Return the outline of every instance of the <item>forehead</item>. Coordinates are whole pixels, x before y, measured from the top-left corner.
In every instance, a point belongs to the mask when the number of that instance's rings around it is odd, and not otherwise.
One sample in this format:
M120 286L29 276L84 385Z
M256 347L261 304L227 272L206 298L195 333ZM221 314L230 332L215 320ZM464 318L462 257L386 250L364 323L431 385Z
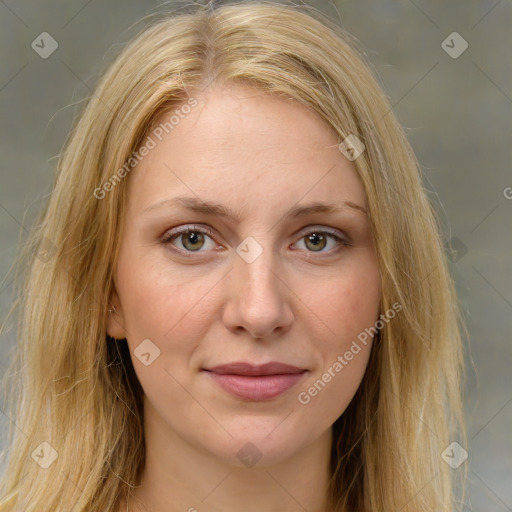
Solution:
M319 115L295 100L271 95L245 85L229 85L191 96L196 103L189 102L194 107L163 113L156 119L148 135L152 142L152 148L137 166L130 177L129 188L137 193L129 192L129 203L140 212L151 203L180 195L195 196L201 200L210 200L251 210L298 202L303 197L308 200L349 201L362 205L366 204L364 191L354 167L340 152L336 135Z

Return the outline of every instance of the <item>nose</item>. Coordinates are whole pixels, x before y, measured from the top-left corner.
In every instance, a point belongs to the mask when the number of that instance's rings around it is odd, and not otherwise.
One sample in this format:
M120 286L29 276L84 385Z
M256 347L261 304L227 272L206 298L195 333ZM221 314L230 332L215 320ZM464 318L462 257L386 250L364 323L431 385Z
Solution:
M253 338L269 339L273 337L280 336L289 330L294 320L292 305L294 295L290 285L286 283L286 279L281 265L276 262L270 249L265 248L262 253L256 260L249 263L237 255L232 269L228 275L228 299L223 311L223 320L226 327L236 334L246 330Z

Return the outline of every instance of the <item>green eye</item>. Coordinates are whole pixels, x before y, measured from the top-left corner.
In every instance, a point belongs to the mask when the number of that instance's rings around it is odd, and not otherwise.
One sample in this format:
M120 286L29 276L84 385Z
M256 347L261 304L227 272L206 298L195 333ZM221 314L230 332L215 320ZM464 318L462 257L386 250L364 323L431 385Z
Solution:
M187 257L191 256L195 253L205 252L208 250L207 243L210 239L210 249L217 247L213 239L213 231L206 228L194 226L184 226L168 233L162 237L161 242L166 245L173 245L177 251ZM302 234L298 242L305 241L304 246L307 252L316 253L328 253L336 251L336 248L351 246L352 244L336 230L316 229L312 229ZM334 241L334 247L327 250L323 250L328 246L329 240ZM178 247L173 243L178 240L182 247ZM207 248L201 251L205 247Z
M335 231L315 230L311 230L303 235L301 239L305 241L305 247L312 250L308 252L331 252L329 251L322 251L327 246L329 239L334 240L336 246L349 246L350 244L347 240L340 236Z
M190 227L186 227L177 231L166 234L162 239L162 243L167 244L171 244L176 240L180 240L183 247L183 249L178 247L177 249L183 252L201 252L200 249L205 245L206 237L212 239L212 234L210 231L203 228Z

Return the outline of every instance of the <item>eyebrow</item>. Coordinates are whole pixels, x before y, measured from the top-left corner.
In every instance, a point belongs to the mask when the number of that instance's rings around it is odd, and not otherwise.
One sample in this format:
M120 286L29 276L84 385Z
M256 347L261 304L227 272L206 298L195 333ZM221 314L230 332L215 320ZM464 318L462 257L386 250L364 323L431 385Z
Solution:
M179 196L172 199L163 200L148 206L143 213L146 213L163 207L176 206L180 206L196 213L200 213L208 215L214 215L219 217L232 219L239 222L241 216L226 206L218 203L203 201L195 197ZM320 202L317 201L306 205L296 206L292 207L285 215L284 219L296 218L317 213L334 213L343 211L350 209L363 214L367 216L368 214L365 208L351 201L343 201L339 204Z

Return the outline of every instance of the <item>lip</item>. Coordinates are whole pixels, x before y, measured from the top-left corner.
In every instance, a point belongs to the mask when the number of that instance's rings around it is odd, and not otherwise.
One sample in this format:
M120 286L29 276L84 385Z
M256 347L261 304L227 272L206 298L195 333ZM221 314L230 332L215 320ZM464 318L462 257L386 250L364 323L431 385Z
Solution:
M239 398L250 401L262 401L272 399L282 394L297 384L307 371L292 365L276 362L272 362L261 365L255 365L244 362L236 362L217 366L204 370L217 384L227 392Z

